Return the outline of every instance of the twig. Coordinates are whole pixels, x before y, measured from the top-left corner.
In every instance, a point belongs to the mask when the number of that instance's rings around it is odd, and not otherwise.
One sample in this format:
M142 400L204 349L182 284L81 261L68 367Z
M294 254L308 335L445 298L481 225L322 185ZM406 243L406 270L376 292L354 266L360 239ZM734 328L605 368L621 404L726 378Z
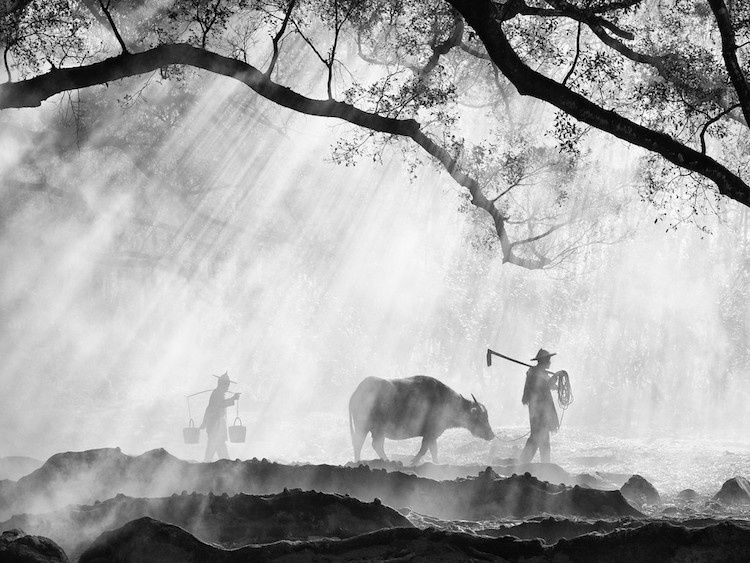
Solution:
M99 4L107 19L118 42L122 48L123 54L128 54L129 52L125 43L117 28L109 10L109 7L111 0L108 0L105 7L103 0L99 0Z
M296 3L296 0L290 0L280 29L276 35L272 38L273 48L273 55L268 68L265 72L265 76L270 77L271 74L278 60L279 54L279 43L285 32L294 7Z
M738 103L737 103L718 114L707 121L702 128L700 134L701 149L701 153L705 155L706 151L705 135L709 126L716 122L723 117L735 109L736 109L742 106Z
M573 73L577 64L579 58L580 52L580 43L582 24L579 20L577 29L576 46L576 51L574 59L568 72L562 82L564 86Z

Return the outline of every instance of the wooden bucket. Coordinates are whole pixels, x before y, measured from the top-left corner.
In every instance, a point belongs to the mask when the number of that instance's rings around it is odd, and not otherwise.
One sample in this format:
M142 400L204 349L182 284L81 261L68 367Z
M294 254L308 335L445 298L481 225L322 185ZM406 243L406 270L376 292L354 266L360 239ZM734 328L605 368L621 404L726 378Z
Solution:
M183 429L183 437L185 444L195 444L199 443L200 437L200 429L194 427L194 423L192 417L189 421L189 427Z
M229 438L232 443L241 443L245 442L246 436L246 427L242 425L240 417L236 417L232 425L233 426L228 427L228 432Z

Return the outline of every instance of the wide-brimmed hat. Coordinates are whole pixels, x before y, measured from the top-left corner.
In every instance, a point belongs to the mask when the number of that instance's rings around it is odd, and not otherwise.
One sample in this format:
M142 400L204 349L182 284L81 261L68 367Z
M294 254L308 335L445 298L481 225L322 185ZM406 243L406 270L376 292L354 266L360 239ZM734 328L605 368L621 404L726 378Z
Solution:
M224 381L231 383L235 383L236 384L237 382L230 379L229 380L228 372L226 372L219 376L215 375L212 376L216 378L221 382L225 382Z
M540 348L535 357L530 360L533 361L540 361L543 359L556 355L556 353L552 353L542 348Z

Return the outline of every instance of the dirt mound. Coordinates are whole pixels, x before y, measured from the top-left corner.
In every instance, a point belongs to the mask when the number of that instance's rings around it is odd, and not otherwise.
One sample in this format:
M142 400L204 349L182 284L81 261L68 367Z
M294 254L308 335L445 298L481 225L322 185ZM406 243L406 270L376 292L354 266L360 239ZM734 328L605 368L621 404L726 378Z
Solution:
M685 489L681 491L676 495L676 500L680 501L689 502L693 501L701 497L695 490L691 489Z
M647 504L650 505L661 505L661 499L659 494L652 484L640 475L633 475L620 489L624 497L632 502L640 508Z
M589 533L605 534L646 527L660 526L666 522L680 528L691 529L702 529L716 526L721 523L730 523L740 528L750 531L750 522L743 520L730 520L723 518L696 518L677 521L673 520L666 521L660 518L647 519L639 518L625 518L602 520L572 519L553 517L531 519L518 523L513 523L490 528L483 528L475 527L471 533L492 537L512 536L521 539L540 539L546 544L552 545L563 539L569 540Z
M241 461L222 460L211 464L183 462L160 449L133 458L113 449L56 455L32 474L5 488L0 496L0 518L8 518L13 513L45 512L73 504L90 504L99 499L111 498L120 493L133 497L164 497L184 490L196 492L233 495L241 492L257 495L272 494L291 488L349 495L367 502L379 497L385 504L396 508L408 506L421 513L449 519L489 519L497 517L524 517L545 514L552 514L595 517L639 516L639 512L629 505L618 491L603 491L549 484L527 474L502 479L489 468L476 477L445 481L436 481L402 473L371 469L365 466L353 468L323 465L290 466L261 460Z
M634 529L619 530L603 536L595 534L585 535L569 541L560 541L552 549L555 554L563 555L573 561L624 563L678 562L705 563L720 561L727 563L737 563L750 560L750 528L735 522L722 522L699 528L691 528L666 522L653 522Z
M11 563L69 563L68 558L61 548L48 538L31 535L17 529L13 529L3 532L0 536L0 561Z
M586 517L605 517L638 516L642 514L630 506L618 491L600 491L577 486L554 485L538 479L527 473L502 479L488 468L475 479L465 481L471 489L473 519L487 519L499 517L525 517L542 514L553 514Z
M7 457L0 457L0 480L17 480L39 468L43 462L29 457L19 456L9 456Z
M551 463L529 463L527 464L512 464L504 466L493 466L493 468L499 475L504 476L515 474L528 473L541 480L544 481L572 486L576 485L600 489L611 489L610 484L606 481L598 477L587 474L572 475L558 465Z
M512 536L521 539L540 539L546 544L551 545L562 539L570 539L593 532L604 534L618 530L639 527L645 524L643 520L635 519L591 520L592 521L554 517L532 519L519 523L510 524L497 528L488 528L475 530L478 534L490 537Z
M103 531L120 527L133 520L146 516L182 527L201 540L230 548L258 543L266 543L284 539L299 540L324 537L345 538L384 528L413 526L408 519L379 502L365 503L351 497L296 490L288 490L276 495L260 496L241 495L185 494L156 499L133 498L122 495L90 506L75 506L68 509L45 514L18 515L0 525L0 529L19 528L52 538L57 541L74 561Z
M156 497L175 492L174 487L172 476L179 475L185 463L161 449L153 450L136 457L123 454L119 448L103 448L78 452L59 453L49 458L40 468L12 484L0 489L0 518L8 518L12 513L49 511L71 504L90 504L98 500L109 498L121 493L131 496Z
M740 476L728 480L723 484L721 490L711 499L727 505L745 505L750 504L750 481Z
M620 530L607 534L591 534L545 546L538 540L518 540L514 538L486 538L431 529L399 528L378 531L343 540L322 540L303 542L278 542L261 546L250 546L231 551L226 551L201 542L181 528L143 517L114 531L103 533L82 556L79 563L134 562L144 563L155 562L164 563L190 561L231 563L243 561L389 561L402 559L436 561L463 561L467 560L512 561L536 560L554 562L585 561L592 563L645 563L689 561L697 563L717 561L743 563L750 559L750 529L734 523L725 522L698 529L691 529L666 523L650 523L635 529Z
M509 462L500 465L492 464L491 469L501 476L507 476L528 473L540 480L552 483L572 486L577 485L600 489L613 489L610 483L596 476L586 474L574 475L569 473L556 464L548 463L536 463L520 464L512 460L502 460ZM364 465L372 469L382 469L392 472L396 471L436 480L453 480L476 475L485 469L486 465L447 465L428 463L415 466L404 464L398 461L369 460L356 463L350 462L344 466L354 468Z

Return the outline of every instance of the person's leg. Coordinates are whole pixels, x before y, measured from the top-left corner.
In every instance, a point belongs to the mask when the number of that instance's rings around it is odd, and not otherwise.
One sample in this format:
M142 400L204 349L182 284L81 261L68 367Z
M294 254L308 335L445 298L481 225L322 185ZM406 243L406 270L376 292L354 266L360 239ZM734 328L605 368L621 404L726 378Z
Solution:
M530 462L533 458L537 450L538 446L538 433L534 430L532 430L530 435L519 458L520 463L525 464Z
M207 441L206 454L205 452L204 462L211 462L216 451L216 441L215 437L210 434L209 433Z
M216 449L218 455L218 459L229 459L229 456L226 442L222 440L217 444Z
M551 450L550 439L550 432L546 430L543 431L541 436L539 450L540 448L540 455L542 463L550 463L550 454Z

